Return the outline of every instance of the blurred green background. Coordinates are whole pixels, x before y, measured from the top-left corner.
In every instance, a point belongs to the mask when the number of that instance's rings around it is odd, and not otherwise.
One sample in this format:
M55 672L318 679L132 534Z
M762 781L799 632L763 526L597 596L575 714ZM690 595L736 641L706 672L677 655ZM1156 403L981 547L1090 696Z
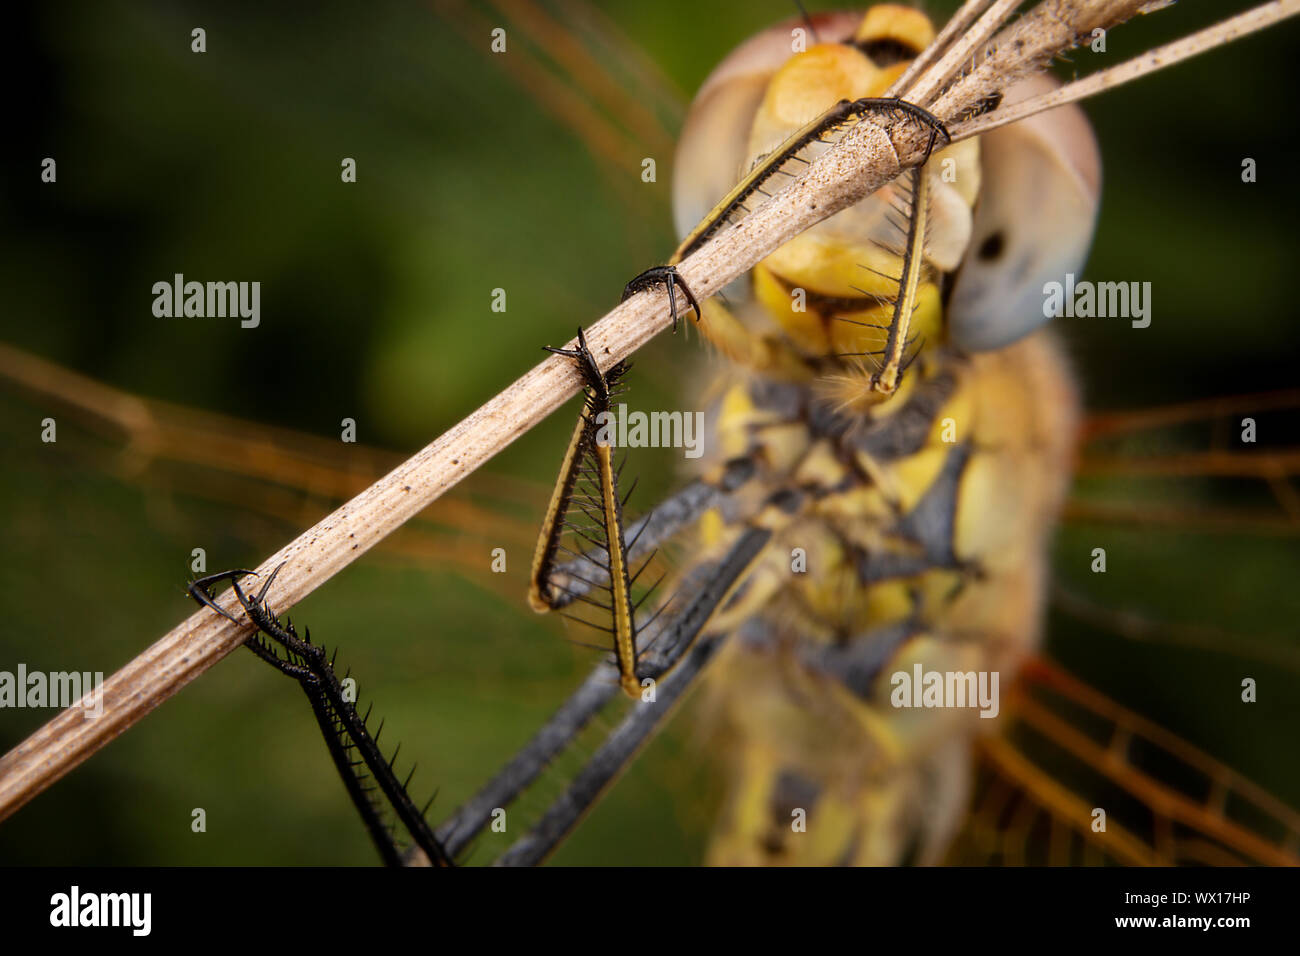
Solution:
M8 121L0 250L1 340L131 393L335 439L345 416L357 420L359 442L406 454L431 440L613 304L627 278L671 252L671 145L691 93L730 47L793 11L775 0L595 4L324 4L274 11L261 4L57 3L14 12L8 86L23 103ZM1095 319L1059 323L1075 354L1090 409L1122 409L1295 386L1296 140L1289 95L1298 28L1289 24L1089 103L1103 151L1104 204L1088 277L1153 283L1152 327ZM1054 548L1061 582L1105 606L1249 636L1245 645L1204 648L1130 641L1066 615L1052 614L1048 650L1080 676L1300 807L1292 736L1300 722L1294 622L1300 614L1294 518L1265 535L1205 534L1192 518L1203 508L1268 506L1257 484L1205 478L1080 480L1084 500L1183 506L1187 528L1070 523ZM247 514L241 485L216 472L132 465L112 442L61 417L58 444L39 443L40 420L55 406L6 385L0 392L5 547L0 562L0 668L114 670L192 611L183 592L192 548L205 547L210 569L257 562L331 507L308 491L279 517ZM374 859L296 688L241 651L0 826L0 863L371 863ZM438 790L438 820L483 781L588 670L592 656L565 643L563 626L533 617L522 600L529 550L510 548L509 602L484 583L489 540L477 566L421 562L383 551L364 558L293 612L347 662L419 770L414 796ZM687 719L660 737L555 858L562 863L674 863L698 861L719 791ZM192 279L261 281L261 327L244 331L234 319L155 319L151 286L179 272ZM523 438L488 467L532 482L512 504L536 522L570 427L566 412ZM659 340L637 357L633 403L683 408L683 379L708 375L696 342ZM1211 14L1185 3L1109 36L1106 65L1249 4L1221 2ZM645 453L634 509L670 487L671 459ZM49 711L0 710L0 749L8 750L50 716ZM1295 414L1260 414L1262 449L1296 444ZM1198 436L1143 436L1121 450L1142 453ZM1260 703L1244 710L1236 696L1242 675L1261 680ZM1105 578L1086 572L1092 547L1110 553ZM508 53L491 55L489 30L507 28ZM542 807L576 757L527 804ZM1242 158L1258 160L1258 183L1241 183ZM57 184L39 182L45 156L57 159ZM357 183L340 182L342 158L357 159ZM193 807L207 810L207 833L190 832ZM657 159L658 182L640 181L645 156ZM193 28L206 30L207 53L190 52ZM489 309L496 287L507 289L507 312ZM1073 58L1082 72L1099 56L1083 50ZM956 3L931 4L940 21Z

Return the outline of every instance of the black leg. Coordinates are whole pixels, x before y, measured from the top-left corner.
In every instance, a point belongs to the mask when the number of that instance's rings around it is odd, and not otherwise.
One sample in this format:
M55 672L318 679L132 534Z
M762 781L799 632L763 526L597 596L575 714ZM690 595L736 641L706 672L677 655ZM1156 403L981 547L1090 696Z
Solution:
M696 298L684 281L674 265L663 265L650 268L640 274L626 284L620 302L641 291L662 283L667 289L673 322L673 331L676 332L678 327L676 289L680 287L695 314L696 320L701 321L701 312Z
M229 580L238 600L257 630L245 643L252 652L284 674L297 680L308 698L335 766L383 861L389 865L401 865L402 859L390 826L383 819L382 808L374 786L368 786L360 767L364 767L413 839L434 866L451 865L451 859L393 771L397 753L385 760L353 702L349 700L323 645L313 644L307 631L301 638L290 621L280 622L265 598L280 569L275 569L256 594L251 597L242 590L239 578L254 572L242 570L222 572L201 578L189 584L188 593L198 602L236 620L215 604L207 588L218 581Z
M214 584L226 579L233 582L240 576L255 575L255 572L244 569L236 569L206 575L190 582L187 587L187 594L198 603L215 611L219 614L237 624L241 623L230 614L215 603L207 589Z

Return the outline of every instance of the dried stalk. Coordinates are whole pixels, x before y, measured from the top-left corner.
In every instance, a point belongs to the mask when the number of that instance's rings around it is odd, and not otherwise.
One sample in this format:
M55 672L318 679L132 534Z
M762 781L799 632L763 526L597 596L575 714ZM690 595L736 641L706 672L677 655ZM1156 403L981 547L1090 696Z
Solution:
M900 90L911 89L922 74L929 70L936 60L940 59L969 28L992 0L967 0L952 16L936 36L935 41L915 58L904 73L891 87L888 95L898 95Z
M955 140L979 135L1047 110L1084 99L1117 87L1150 72L1170 66L1196 55L1270 26L1285 18L1300 12L1300 0L1276 0L1252 9L1179 40L1164 45L1125 62L1067 84L1053 91L959 125L950 130Z
M909 83L907 75L903 78L901 95L908 100L919 105L927 105L944 83L959 73L972 57L975 51L992 39L1002 25L1020 4L1020 0L998 0L991 9L978 18L970 28L954 36L951 47L944 51L937 64L920 72L914 82ZM985 4L983 0L969 5L974 9ZM939 50L937 42L930 49Z
M257 569L263 575L284 564L269 600L281 612L302 599L535 425L577 392L581 381L571 361L553 355L435 441L266 560ZM196 612L109 678L103 685L102 717L88 719L80 702L65 710L0 759L0 820L5 818L131 726L243 642L252 626L239 627L206 609ZM700 298L712 295L792 237L893 180L902 169L921 160L927 139L903 118L859 124L809 166L799 179L684 261L678 269ZM950 123L1014 81L1045 67L1055 57L1087 39L1094 28L1108 29L1141 11L1151 0L1046 0L989 43L975 65L944 90L952 64L970 66L968 50L919 74L914 89L940 92L931 110ZM627 300L587 330L587 341L608 365L629 355L669 325L664 292L649 290ZM1261 7L1271 22L1295 12L1296 0ZM997 26L1013 4L999 4L979 24ZM987 4L976 0L958 15L970 19ZM1160 62L1147 62L1124 81L1160 67ZM966 33L954 29L944 35L958 43ZM225 595L222 604L235 613L236 603Z

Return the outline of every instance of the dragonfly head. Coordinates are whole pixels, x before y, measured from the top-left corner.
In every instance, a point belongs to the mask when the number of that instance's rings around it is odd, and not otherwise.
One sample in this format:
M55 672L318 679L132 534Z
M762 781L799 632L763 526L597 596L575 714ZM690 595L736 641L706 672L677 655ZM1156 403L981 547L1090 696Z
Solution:
M1082 262L1093 228L1099 166L1090 130L1077 108L1053 110L1054 124L1031 120L933 151L925 168L925 223L913 292L909 295L901 371L929 350L947 346L970 350L1002 347L1042 324L1042 286ZM784 244L725 290L727 305L705 304L704 332L732 357L757 356L783 369L827 368L843 382L857 381L858 400L871 404L890 398L901 384L902 371L882 383L892 331L899 328L898 310L916 182L908 171L899 179ZM881 96L936 35L929 19L913 8L881 4L862 14L835 14L779 24L742 45L716 68L694 101L678 146L673 209L680 234L687 235L739 181L839 101ZM777 191L838 136L831 135L810 144L765 185L764 192ZM1013 86L1006 103L1027 94Z

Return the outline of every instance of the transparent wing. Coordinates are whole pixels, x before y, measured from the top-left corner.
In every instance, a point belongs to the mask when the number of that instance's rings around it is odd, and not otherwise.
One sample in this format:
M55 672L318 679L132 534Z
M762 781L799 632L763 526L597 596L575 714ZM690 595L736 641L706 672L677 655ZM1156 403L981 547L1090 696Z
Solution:
M200 62L159 50L157 25L141 20L106 45L92 16L65 29L90 129L104 131L96 169L106 183L168 183L176 167L150 124L118 123L123 102L141 115L172 115L161 96L179 90L197 119L179 118L167 141L193 146L187 194L152 187L129 225L160 248L183 247L196 223L262 227L241 269L281 279L282 300L303 303L267 323L257 343L201 322L158 324L103 298L105 248L75 259L88 284L51 290L40 242L16 244L5 268L10 300L33 318L5 336L94 375L34 392L0 389L7 554L2 579L5 660L110 672L190 609L180 589L196 546L216 565L232 555L264 554L386 467L389 457L297 434L363 408L384 419L390 445L415 447L533 361L538 347L616 297L628 274L670 251L668 168L684 96L660 79L661 69L690 89L730 43L773 18L748 1L717 8L730 33L683 29L684 16L658 2L610 9L519 3L443 3L366 24L339 49L296 22L255 24L278 39L241 74L199 75ZM1246 735L1205 701L1240 701L1239 678L1260 673L1260 707L1292 698L1293 648L1276 638L1294 615L1294 511L1276 478L1218 473L1245 465L1246 448L1191 461L1134 432L1128 444L1091 453L1056 551L1058 598L1046 653L1109 698L1196 745L1292 806L1300 804L1294 768L1284 766L1294 714ZM1197 69L1090 104L1104 141L1133 147L1106 155L1107 198L1091 270L1104 279L1151 279L1159 297L1152 327L1128 332L1100 320L1068 327L1093 402L1112 408L1163 401L1276 387L1294 375L1294 335L1278 321L1290 305L1289 227L1276 214L1295 178L1274 175L1268 188L1243 187L1235 164L1250 154L1264 170L1284 168L1285 90L1265 81L1286 67L1284 41L1267 38ZM527 556L568 422L556 422L503 455L501 484L480 475L294 612L340 643L423 769L414 784L441 787L435 818L473 794L589 671L592 658L524 608ZM57 861L370 862L373 855L318 746L310 713L255 661L232 659L22 811L22 824L0 827L0 857L50 863L50 834L61 836ZM564 862L698 861L718 795L706 754L692 748L688 711L640 758L556 858ZM229 127L201 121L234 109L256 140L303 162L249 171L239 190L227 189ZM272 106L302 99L283 61L332 94L330 110L283 125ZM1245 110L1230 110L1222 144L1188 142L1228 75ZM359 153L365 203L339 203L333 174L339 155ZM330 85L340 57L374 49L374 86ZM89 182L72 223L121 222L122 203L84 200L105 182ZM17 742L49 713L7 712L0 747ZM134 51L144 79L137 89L109 85L123 48ZM286 199L283 183L318 161L332 174ZM509 189L453 196L468 167ZM1083 808L1098 806L1088 779L1051 776ZM651 402L677 386L676 375L638 376ZM512 55L492 56L486 37L496 25L508 28ZM29 197L15 211L30 226L54 214ZM594 743L556 766L557 782L575 775ZM511 298L505 317L488 311L488 292L503 285ZM1234 223L1232 245L1208 241L1206 223ZM1086 570L1095 546L1109 547L1106 576ZM59 443L40 446L41 420L59 419ZM642 482L644 501L668 487L663 472ZM150 279L164 256L124 265ZM212 414L236 395L243 422ZM204 836L188 826L200 806L213 822ZM658 183L641 180L643 159L658 159ZM493 547L507 550L507 572L490 571ZM1232 163L1188 162L1224 148ZM638 360L638 370L679 367L675 361ZM528 146L527 159L501 145L512 137ZM501 322L510 334L484 337L485 322ZM1187 283L1189 263L1215 281ZM298 429L245 424L274 418ZM96 391L109 377L123 392Z

